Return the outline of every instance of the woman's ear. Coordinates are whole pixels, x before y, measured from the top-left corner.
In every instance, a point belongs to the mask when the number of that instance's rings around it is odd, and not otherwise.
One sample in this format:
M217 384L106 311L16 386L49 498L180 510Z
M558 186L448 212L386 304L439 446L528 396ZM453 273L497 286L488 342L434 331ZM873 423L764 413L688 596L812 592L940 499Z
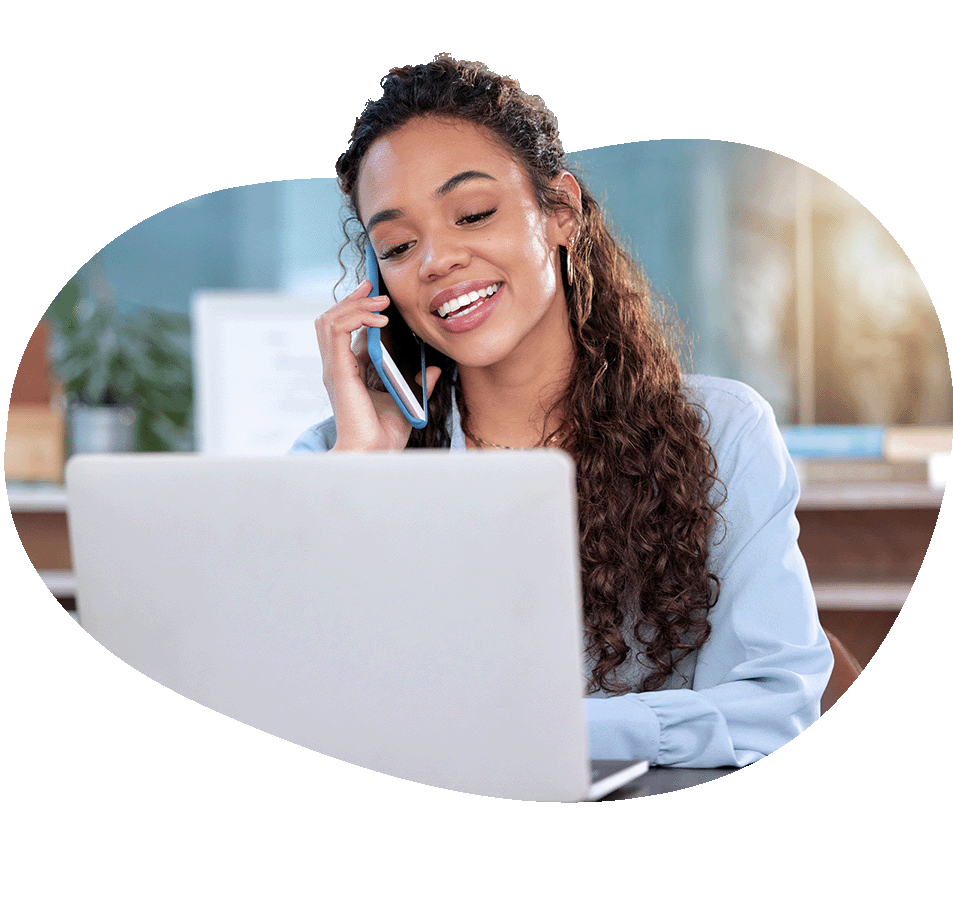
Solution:
M562 170L551 182L553 188L565 205L561 205L553 212L556 223L568 245L576 232L578 217L582 211L581 187L575 177L568 170Z

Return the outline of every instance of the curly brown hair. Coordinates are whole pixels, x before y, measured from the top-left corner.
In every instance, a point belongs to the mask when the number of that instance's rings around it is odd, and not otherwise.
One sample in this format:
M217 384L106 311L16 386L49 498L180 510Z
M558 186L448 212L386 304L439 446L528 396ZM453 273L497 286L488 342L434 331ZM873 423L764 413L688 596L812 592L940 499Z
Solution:
M663 325L658 303L642 270L613 237L595 199L581 182L581 212L551 186L554 176L567 168L556 119L539 97L526 94L516 80L493 73L483 63L458 61L443 53L428 64L394 68L382 79L383 97L368 102L336 167L339 184L349 203L353 221L361 222L355 193L363 159L372 141L419 117L464 120L486 130L525 168L542 210L571 209L577 221L576 239L561 261L575 349L574 365L563 394L549 412L559 411L560 425L548 436L569 453L576 462L584 617L591 693L659 690L671 682L680 661L708 640L708 612L718 596L718 577L708 570L709 544L718 514L716 463L704 434L703 411L685 394L677 350L677 330ZM433 389L428 427L412 433L408 447L447 447L455 381L452 361L435 351L427 359L445 372ZM634 652L646 671L638 685L626 683L617 673ZM362 250L366 238L362 229L348 239ZM465 426L467 420L465 397L457 397Z

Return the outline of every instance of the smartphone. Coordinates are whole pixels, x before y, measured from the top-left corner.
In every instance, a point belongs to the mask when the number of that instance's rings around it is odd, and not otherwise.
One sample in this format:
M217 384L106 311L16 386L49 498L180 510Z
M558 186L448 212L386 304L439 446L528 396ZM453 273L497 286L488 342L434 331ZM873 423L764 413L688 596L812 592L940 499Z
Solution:
M400 314L391 297L391 302L384 312L388 319L388 325L383 328L368 327L367 334L369 356L384 384L403 414L415 429L423 429L427 423L427 407L425 345L415 336ZM386 295L386 288L381 279L377 259L369 240L366 252L366 276L372 283L371 296ZM422 387L416 383L417 372L421 373Z

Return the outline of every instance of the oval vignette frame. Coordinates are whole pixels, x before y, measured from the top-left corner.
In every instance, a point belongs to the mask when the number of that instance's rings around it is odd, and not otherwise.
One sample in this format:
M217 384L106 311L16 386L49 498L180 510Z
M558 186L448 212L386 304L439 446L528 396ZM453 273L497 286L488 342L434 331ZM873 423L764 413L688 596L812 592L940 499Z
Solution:
M745 148L749 151L751 151L757 154L763 154L776 160L784 160L786 165L787 164L798 166L798 164L794 163L768 151L757 150L757 148ZM143 225L146 222L151 222L159 217L171 213L175 210L181 210L182 204L176 204L175 206L170 207L166 210L151 217L139 225ZM937 331L939 335L940 346L943 347L943 352L946 354L945 359L946 373L947 379L949 376L949 357L948 352L943 345L942 331L940 331L938 321L937 324ZM109 246L115 246L121 244L121 240L141 226L135 226L112 242ZM927 544L931 538L932 539L936 526L937 516L933 516L932 526L929 529L929 533L927 537ZM922 565L923 560L921 556L916 568L918 572ZM862 207L861 208L865 214L872 219L872 215ZM874 654L870 654L865 661L868 662L874 658ZM722 142L697 142L709 145ZM637 249L639 245L638 241L633 239L632 243L633 243ZM830 193L836 194L840 189L835 186L833 191ZM193 198L195 201L211 195L202 195L202 197ZM241 188L227 189L233 191L239 191L244 190ZM930 310L933 311L934 319L936 315L931 303ZM639 146L637 145L615 145L616 147L621 146ZM598 148L602 150L610 150L615 148ZM937 507L937 515L939 515L939 507ZM930 303L929 297L927 295L927 302ZM584 156L585 152L577 155ZM666 143L664 142L650 142L653 143ZM274 184L281 184L284 182L278 182ZM185 201L185 203L190 203L193 201ZM926 296L925 288L924 288L923 292ZM886 637L886 631L883 636ZM799 169L803 169L803 167L799 167ZM215 192L219 194L223 192ZM889 232L886 236L889 237ZM916 573L914 573L915 578Z

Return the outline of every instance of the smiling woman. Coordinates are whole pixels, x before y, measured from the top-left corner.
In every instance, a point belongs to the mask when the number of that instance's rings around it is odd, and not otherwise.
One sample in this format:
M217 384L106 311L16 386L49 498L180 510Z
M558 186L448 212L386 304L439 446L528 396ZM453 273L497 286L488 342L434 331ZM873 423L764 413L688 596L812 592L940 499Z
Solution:
M383 80L384 96L368 103L337 166L339 183L374 252L388 293L375 297L367 280L315 323L334 417L300 436L294 451L331 452L429 447L465 451L559 446L576 463L589 692L587 703L591 753L604 758L645 758L659 765L712 766L749 764L787 742L815 720L833 662L797 542L797 480L768 404L738 381L681 375L675 341L663 330L649 284L608 229L598 205L579 178L567 169L555 119L542 101L481 65L439 56L431 64L395 69ZM425 428L413 431L388 394L371 387L363 333L398 315L427 347L430 416Z

